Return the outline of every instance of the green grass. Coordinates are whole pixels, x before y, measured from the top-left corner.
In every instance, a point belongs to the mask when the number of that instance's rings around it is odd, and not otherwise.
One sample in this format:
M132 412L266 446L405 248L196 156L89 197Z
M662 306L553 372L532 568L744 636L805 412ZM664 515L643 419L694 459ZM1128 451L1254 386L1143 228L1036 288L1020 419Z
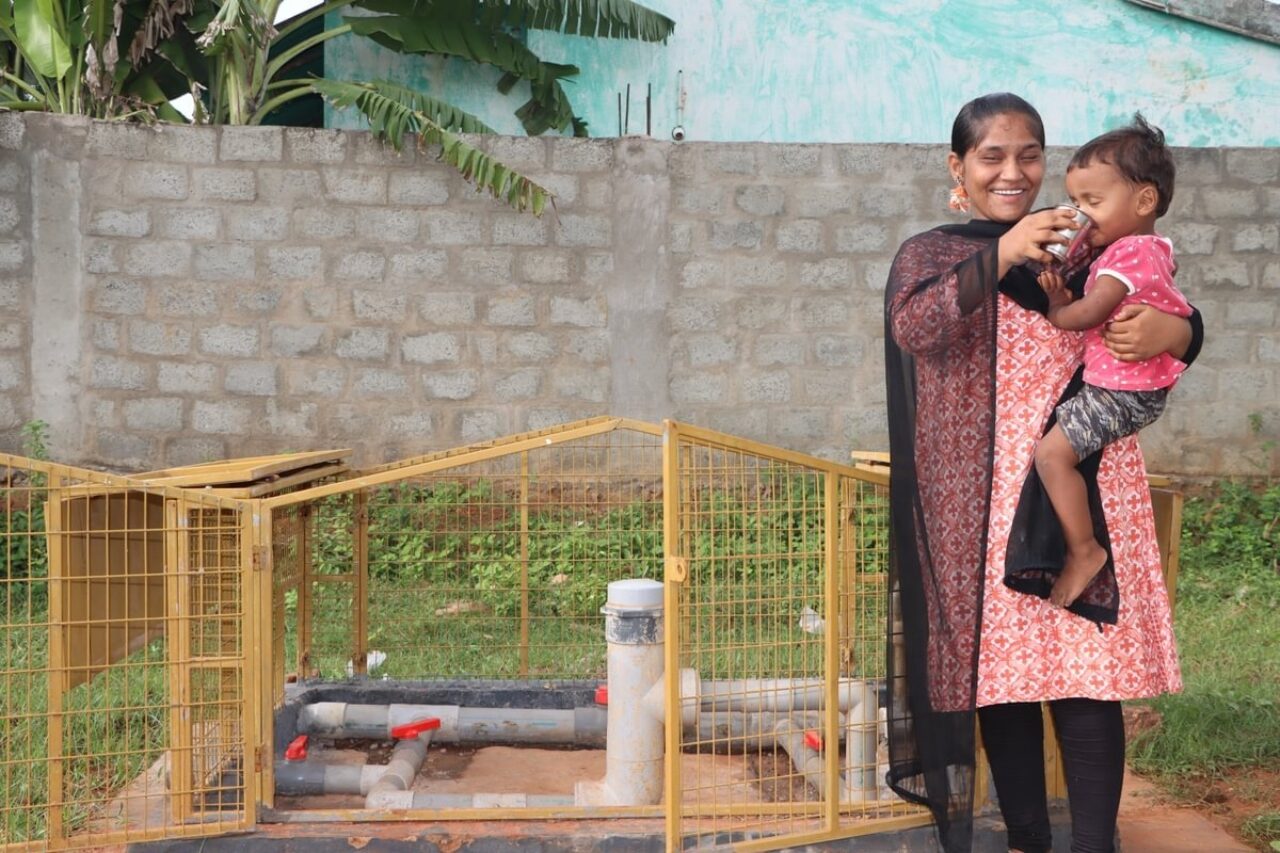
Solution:
M1184 679L1184 692L1150 701L1162 718L1159 727L1135 739L1130 746L1130 765L1178 797L1198 799L1208 783L1235 769L1258 768L1280 771L1280 484L1222 482L1189 499L1185 510L1175 623ZM1280 817L1262 814L1249 824L1260 840L1280 837Z

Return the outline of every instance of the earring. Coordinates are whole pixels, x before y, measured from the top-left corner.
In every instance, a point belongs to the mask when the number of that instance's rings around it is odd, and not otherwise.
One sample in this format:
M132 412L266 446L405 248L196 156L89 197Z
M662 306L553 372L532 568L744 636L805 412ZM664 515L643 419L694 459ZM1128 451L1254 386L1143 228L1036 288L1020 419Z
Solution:
M970 201L966 191L959 177L957 177L955 186L952 187L949 195L948 206L950 210L961 213L967 213L970 208Z

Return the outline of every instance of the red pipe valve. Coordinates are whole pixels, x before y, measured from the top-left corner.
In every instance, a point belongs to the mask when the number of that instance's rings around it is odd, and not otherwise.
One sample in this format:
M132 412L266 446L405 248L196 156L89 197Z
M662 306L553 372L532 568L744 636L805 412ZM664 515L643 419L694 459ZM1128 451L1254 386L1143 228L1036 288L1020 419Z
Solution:
M307 757L307 751L308 735L304 734L296 737L292 740L285 750L284 757L286 761L304 761Z
M392 738L398 740L406 740L416 738L425 731L440 729L442 720L434 717L430 717L393 727L391 731Z

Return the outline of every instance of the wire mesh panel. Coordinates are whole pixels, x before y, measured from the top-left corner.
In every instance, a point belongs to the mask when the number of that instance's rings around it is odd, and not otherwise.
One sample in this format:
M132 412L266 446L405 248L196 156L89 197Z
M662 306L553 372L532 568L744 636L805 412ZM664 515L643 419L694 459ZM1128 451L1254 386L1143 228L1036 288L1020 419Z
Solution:
M240 513L237 505L215 499L185 501L177 490L142 487L126 480L0 454L0 652L3 656L0 732L0 847L95 847L106 843L228 831L246 825L244 780L243 599L241 592Z
M881 829L885 821L900 821L908 810L882 788L878 754L884 678L887 558L887 495L883 478L739 439L668 423L667 529L669 614L668 653L668 719L678 718L681 726L668 728L669 752L679 750L680 760L668 764L668 791L678 791L679 808L669 811L669 846L718 845L730 840L762 848Z

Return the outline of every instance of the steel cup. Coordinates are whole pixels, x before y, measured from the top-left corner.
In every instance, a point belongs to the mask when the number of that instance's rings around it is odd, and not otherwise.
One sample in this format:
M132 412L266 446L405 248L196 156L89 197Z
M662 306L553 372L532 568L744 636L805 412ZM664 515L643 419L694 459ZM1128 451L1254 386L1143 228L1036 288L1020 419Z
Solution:
M1067 243L1051 243L1044 246L1044 250L1055 257L1059 263L1066 265L1075 260L1079 255L1087 253L1089 246L1089 235L1092 230L1093 222L1083 211L1071 204L1061 204L1056 208L1071 211L1076 224L1074 228L1058 230L1056 233L1066 239Z

